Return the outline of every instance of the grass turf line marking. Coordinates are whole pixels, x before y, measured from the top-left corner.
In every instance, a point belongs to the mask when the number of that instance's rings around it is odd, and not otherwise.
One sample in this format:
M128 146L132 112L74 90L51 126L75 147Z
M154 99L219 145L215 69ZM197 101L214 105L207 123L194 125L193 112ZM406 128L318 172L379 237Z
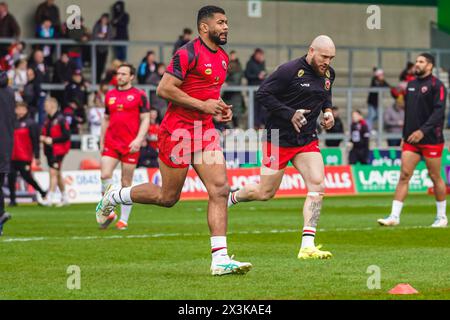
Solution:
M79 237L81 236L65 237L35 237L13 238L8 238L0 240L0 243L25 242L35 241L62 240L111 240L118 239L149 238L178 237L205 236L209 236L204 233L158 233L156 234L126 235L96 236L87 236ZM379 227L351 228L318 229L317 232L338 232L361 231L384 230L397 230L420 229L432 229L428 226L410 226L406 227L397 227L393 228ZM275 229L264 231L258 230L248 231L228 232L227 235L254 234L264 234L287 233L293 233L300 232L300 229L281 229L279 230Z

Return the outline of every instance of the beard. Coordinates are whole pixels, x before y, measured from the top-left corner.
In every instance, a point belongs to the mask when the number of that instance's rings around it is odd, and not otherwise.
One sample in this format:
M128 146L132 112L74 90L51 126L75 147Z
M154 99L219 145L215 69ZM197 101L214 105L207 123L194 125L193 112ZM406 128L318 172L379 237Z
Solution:
M314 59L315 58L311 59L311 66L316 73L321 76L324 76L326 72L328 69L328 68L324 71L322 72L319 65L318 65Z
M414 73L415 75L420 77L421 76L425 74L425 70L421 70L417 68L414 70Z
M220 33L210 32L209 35L210 40L214 42L217 45L225 45L227 42L227 33ZM221 40L220 36L222 35L225 35L225 40Z

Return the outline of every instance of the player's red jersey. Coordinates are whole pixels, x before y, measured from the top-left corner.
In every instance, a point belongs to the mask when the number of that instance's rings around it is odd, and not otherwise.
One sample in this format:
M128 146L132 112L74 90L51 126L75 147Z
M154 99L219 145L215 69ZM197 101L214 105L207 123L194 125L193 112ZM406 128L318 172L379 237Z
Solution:
M105 145L113 146L116 151L117 149L120 153L125 154L129 152L129 144L135 139L138 134L140 125L140 114L145 113L150 111L150 107L145 92L139 89L133 87L129 89L121 91L122 90L114 89L108 91L105 97L105 114L109 115L109 125L105 134Z
M198 37L179 49L173 57L168 67L166 72L174 76L183 81L180 89L190 96L203 101L210 99L219 99L221 87L226 78L229 59L227 53L221 48L215 51L207 47L205 43ZM179 128L188 129L193 135L194 121L202 121L202 127L203 131L214 127L212 120L212 115L207 114L180 106L169 102L168 109L161 125L161 130L166 130L170 133ZM195 139L200 139L200 137L192 137Z

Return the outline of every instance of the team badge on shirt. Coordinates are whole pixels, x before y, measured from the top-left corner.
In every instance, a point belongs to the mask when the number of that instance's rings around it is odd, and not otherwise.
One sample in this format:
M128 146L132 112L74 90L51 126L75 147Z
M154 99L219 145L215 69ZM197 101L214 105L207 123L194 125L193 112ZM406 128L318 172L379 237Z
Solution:
M227 65L225 61L226 60L222 60L222 65L225 70L227 70Z
M300 78L301 77L304 75L304 70L302 69L301 68L298 72L297 76Z
M331 81L329 79L325 79L325 84L324 86L325 90L330 90L331 85Z
M428 90L428 87L427 86L423 86L421 89L421 91L424 95Z
M115 103L116 99L116 97L110 97L108 101L108 104L111 105Z
M128 101L132 101L136 98L132 95L128 95L127 98Z

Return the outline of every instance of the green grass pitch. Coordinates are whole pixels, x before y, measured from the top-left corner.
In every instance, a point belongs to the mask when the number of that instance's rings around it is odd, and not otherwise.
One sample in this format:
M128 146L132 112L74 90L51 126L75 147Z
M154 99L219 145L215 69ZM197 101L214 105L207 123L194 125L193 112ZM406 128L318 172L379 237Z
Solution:
M304 199L283 199L266 202L240 204L230 210L228 243L229 253L234 254L238 260L251 262L255 268L247 275L215 277L210 275L210 247L206 216L206 201L179 202L174 208L166 209L151 206L135 205L131 216L129 229L125 231L109 230L101 231L97 229L94 211L95 205L74 205L63 208L47 208L25 205L9 210L14 218L5 225L5 235L0 238L0 299L273 299L450 299L450 229L429 229L436 211L433 197L422 195L410 195L406 202L400 227L383 228L376 225L376 219L387 215L393 196L329 197L325 199L316 242L335 255L331 260L298 261L297 257L301 236L299 231L302 224L301 207ZM409 296L392 296L386 292L398 283L409 283L421 293ZM77 265L81 270L80 290L68 290L67 283L72 274L67 270L70 265ZM367 282L371 274L366 271L373 265L380 267L381 289L368 289Z

